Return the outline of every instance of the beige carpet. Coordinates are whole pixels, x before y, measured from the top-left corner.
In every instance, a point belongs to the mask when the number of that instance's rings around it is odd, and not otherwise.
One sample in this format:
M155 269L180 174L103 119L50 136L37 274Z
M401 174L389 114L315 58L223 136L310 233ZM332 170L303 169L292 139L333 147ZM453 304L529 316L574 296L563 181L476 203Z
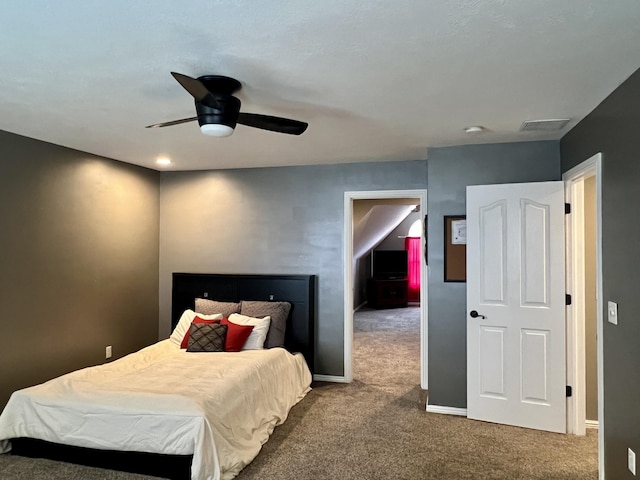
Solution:
M464 418L425 412L425 393L419 388L419 309L412 307L404 309L360 311L355 317L354 354L354 382L348 385L332 384L318 384L307 398L293 409L287 422L277 429L258 457L236 478L243 480L272 478L283 479L404 479L463 480L468 479L597 480L597 436L594 430L586 437L561 435L468 420Z
M425 393L419 388L419 309L411 308L361 312L356 315L354 340L355 380L352 384L317 383L305 399L294 408L285 424L277 428L256 459L239 474L238 480L276 479L281 480L361 479L452 480L474 479L597 480L597 456L596 431L590 431L586 437L553 434L468 420L464 418L425 412ZM101 479L110 480L145 480L149 477L0 454L0 480L46 479L51 480Z

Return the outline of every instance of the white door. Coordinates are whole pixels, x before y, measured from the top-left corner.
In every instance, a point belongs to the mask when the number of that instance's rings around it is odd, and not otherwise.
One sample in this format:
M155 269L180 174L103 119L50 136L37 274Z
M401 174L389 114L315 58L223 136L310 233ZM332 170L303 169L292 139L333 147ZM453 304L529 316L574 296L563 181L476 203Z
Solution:
M467 187L467 410L469 418L556 432L566 433L564 231L564 191L562 182L543 182L537 183L473 186Z

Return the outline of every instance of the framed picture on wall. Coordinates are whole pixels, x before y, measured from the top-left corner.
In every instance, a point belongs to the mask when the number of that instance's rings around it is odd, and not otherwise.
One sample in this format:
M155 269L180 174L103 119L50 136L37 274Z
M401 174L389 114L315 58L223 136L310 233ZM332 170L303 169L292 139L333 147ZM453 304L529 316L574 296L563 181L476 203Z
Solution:
M466 282L466 215L452 215L444 217L444 282Z

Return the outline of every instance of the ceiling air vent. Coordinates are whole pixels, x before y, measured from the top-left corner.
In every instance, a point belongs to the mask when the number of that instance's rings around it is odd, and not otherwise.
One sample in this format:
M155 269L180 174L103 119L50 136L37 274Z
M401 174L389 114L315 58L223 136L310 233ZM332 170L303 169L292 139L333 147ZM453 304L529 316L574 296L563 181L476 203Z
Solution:
M538 120L524 121L520 127L520 131L557 131L561 130L566 126L570 119L545 119L543 120Z

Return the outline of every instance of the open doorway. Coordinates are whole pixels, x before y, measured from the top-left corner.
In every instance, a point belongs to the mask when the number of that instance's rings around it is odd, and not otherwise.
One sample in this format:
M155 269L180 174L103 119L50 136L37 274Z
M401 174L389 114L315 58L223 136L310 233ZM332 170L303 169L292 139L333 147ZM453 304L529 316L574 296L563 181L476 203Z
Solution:
M602 341L603 323L601 251L602 242L601 227L602 223L601 204L601 154L597 154L564 174L566 202L570 205L570 213L567 217L566 229L567 275L567 291L572 295L572 301L567 311L567 383L572 386L573 392L567 403L567 429L570 434L585 435L587 428L598 428L598 450L599 478L604 478L603 459L603 346Z
M356 265L354 251L354 202L358 200L381 200L411 198L416 200L417 206L423 218L426 211L426 190L395 190L387 191L345 192L344 201L344 282L345 286L344 307L345 328L344 333L344 380L350 383L353 379L354 348L354 315L356 298L355 283ZM418 311L419 315L420 357L420 385L422 389L427 389L427 272L425 260L425 232L423 227L420 236L420 285L419 304Z

